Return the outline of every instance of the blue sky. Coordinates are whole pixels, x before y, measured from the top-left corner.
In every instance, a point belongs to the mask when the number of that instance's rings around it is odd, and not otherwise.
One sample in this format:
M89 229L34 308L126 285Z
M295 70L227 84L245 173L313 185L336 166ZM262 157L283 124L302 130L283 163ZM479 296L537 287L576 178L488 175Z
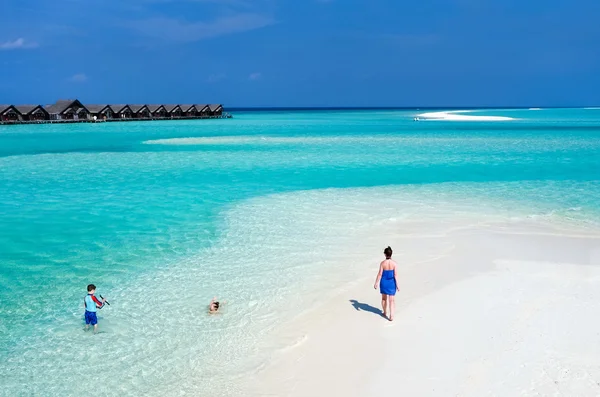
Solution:
M59 98L78 98L87 103L223 103L228 106L586 106L600 105L600 0L362 0L59 0L3 0L0 10L0 103L50 103Z

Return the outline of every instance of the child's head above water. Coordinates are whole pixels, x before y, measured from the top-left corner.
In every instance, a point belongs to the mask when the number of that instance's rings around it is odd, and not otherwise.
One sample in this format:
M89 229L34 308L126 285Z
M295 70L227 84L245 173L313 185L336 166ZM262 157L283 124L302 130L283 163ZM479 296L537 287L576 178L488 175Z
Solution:
M215 299L214 297L209 306L209 312L213 313L218 311L220 306L220 302Z

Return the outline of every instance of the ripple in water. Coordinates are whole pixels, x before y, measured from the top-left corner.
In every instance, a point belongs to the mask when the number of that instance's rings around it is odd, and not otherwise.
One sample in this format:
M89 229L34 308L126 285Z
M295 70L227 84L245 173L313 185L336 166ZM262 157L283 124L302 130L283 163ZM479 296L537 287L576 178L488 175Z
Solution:
M380 249L399 236L409 233L442 233L453 228L503 221L515 216L526 217L556 190L556 186L540 183L524 184L451 184L386 188L310 191L275 195L249 200L230 208L221 219L223 233L218 244L202 253L141 276L110 291L111 305L99 312L102 333L94 336L84 333L80 307L71 304L68 313L57 312L55 317L39 319L38 326L12 346L0 371L4 395L82 395L89 392L89 384L79 381L91 371L102 373L102 381L95 385L95 392L104 395L126 394L169 395L175 391L206 396L240 396L239 380L261 367L274 354L281 354L304 340L271 342L270 348L263 351L264 341L280 324L313 306L376 263ZM572 214L591 215L583 206L575 208L556 209L550 221L574 229L582 226L563 216ZM206 312L208 301L213 294L226 301L222 315L209 316ZM545 214L550 214L557 200L549 200ZM563 197L564 202L574 202L573 198ZM593 188L600 192L600 185L593 183ZM568 184L572 190L582 184ZM398 256L402 261L402 251L399 247ZM563 183L561 192L569 191Z

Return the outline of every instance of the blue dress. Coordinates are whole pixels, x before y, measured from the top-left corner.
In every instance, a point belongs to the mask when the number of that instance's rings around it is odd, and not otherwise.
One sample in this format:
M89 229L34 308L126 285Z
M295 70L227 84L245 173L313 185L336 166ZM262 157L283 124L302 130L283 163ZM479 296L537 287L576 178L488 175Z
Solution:
M394 296L396 293L396 281L394 275L395 270L384 270L380 282L380 292L381 294Z

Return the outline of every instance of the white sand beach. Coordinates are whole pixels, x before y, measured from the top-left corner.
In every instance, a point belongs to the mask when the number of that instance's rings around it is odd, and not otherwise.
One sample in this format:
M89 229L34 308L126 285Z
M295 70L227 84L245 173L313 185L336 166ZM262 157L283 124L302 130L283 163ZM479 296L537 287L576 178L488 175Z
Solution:
M289 342L248 384L248 395L301 397L312 396L343 396L350 397L386 395L413 396L600 396L600 235L559 233L555 229L537 225L496 224L492 226L457 229L447 233L428 233L426 229L396 236L390 241L399 265L400 291L397 295L397 308L394 322L387 321L380 315L380 295L373 288L378 262L366 267L363 278L337 292L333 299L325 299L314 309L296 318L278 332L277 338ZM431 257L431 247L447 247Z

